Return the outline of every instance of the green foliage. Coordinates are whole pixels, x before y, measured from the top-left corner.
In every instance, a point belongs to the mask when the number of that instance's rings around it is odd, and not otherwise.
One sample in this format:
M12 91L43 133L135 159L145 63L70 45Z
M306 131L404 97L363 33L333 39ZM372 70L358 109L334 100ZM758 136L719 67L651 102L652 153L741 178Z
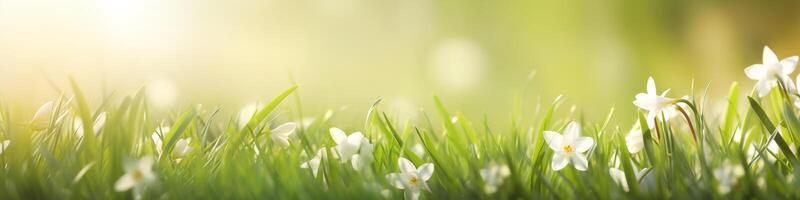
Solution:
M490 127L489 119L475 120L460 112L451 113L441 99L434 97L435 117L431 119L425 112L420 119L399 121L382 111L378 100L370 107L363 124L334 124L329 119L335 115L317 115L313 123L299 122L302 114L285 115L284 100L296 90L297 86L290 87L254 113L244 127L237 127L236 118L226 120L218 108L207 110L196 105L165 118L157 118L150 113L143 90L119 100L104 98L94 110L76 81L71 79L74 101L62 97L52 115L48 129L35 130L26 124L28 120L11 118L10 110L0 106L0 140L10 140L11 144L0 156L0 199L131 199L138 194L145 199L356 199L404 198L404 192L391 185L386 174L399 172L398 157L407 158L417 166L431 162L436 168L428 183L429 190L422 190L422 199L621 199L800 198L795 145L800 129L800 121L789 97L769 98L771 105L781 109L767 113L757 98L748 98L750 108L742 116L737 108L739 89L737 84L732 85L721 120L706 120L702 105L683 99L675 104L689 107L672 119L663 114L654 119L646 119L644 113L638 112L637 127L647 127L650 120L656 127L642 129L643 151L630 154L627 133L630 124L619 124L612 110L601 123L561 116L565 111L559 107L565 100L559 96L543 113L513 110L509 128L502 129ZM561 132L570 121L581 122L581 135L593 138L596 144L586 152L589 162L588 171L578 171L570 165L559 171L552 170L551 161L554 153L544 138L544 131ZM114 183L127 172L125 164L158 152L150 134L161 124L171 125L171 130L159 136L165 142L159 151L171 156L181 139L191 139L189 146L193 150L180 159L170 156L161 156L153 167L157 181L146 183L141 190L115 191ZM355 170L348 158L339 158L328 129L339 126L349 133L360 131L374 147L373 159L365 169ZM297 122L299 127L290 138L290 147L282 148L271 139L275 126L291 121ZM494 183L485 179L483 169L494 165L508 166L508 174L491 194L486 188ZM314 157L320 148L326 148L316 177L311 169L299 167ZM91 126L103 111L110 117L96 134ZM73 120L86 124L81 138L77 136ZM609 171L613 168L621 170L625 176L618 183ZM773 140L779 150L768 148ZM629 191L624 191L621 182L629 185Z

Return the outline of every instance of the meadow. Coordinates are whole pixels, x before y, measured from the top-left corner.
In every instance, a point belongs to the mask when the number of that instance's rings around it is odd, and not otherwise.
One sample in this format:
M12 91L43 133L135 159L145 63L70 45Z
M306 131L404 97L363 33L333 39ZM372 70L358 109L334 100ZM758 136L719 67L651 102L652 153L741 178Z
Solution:
M30 119L13 118L7 105L0 109L0 199L793 199L800 198L797 144L800 139L800 88L791 76L798 61L797 55L781 59L765 46L763 61L746 68L742 74L754 81L746 84L732 83L724 105L708 105L705 85L690 83L693 92L686 94L668 94L669 89L657 88L654 76L641 85L641 91L628 106L639 108L638 118L619 118L612 107L604 119L585 119L571 107L565 107L561 96L540 104L519 100L517 104L536 109L507 111L511 119L493 127L487 118L470 118L448 105L446 100L433 96L434 107L418 121L402 120L382 110L381 100L376 100L355 124L334 124L338 110L304 117L298 86L292 86L265 103L244 108L235 117L223 117L219 107L200 105L173 108L174 112L166 117L152 116L144 88L133 94L89 103L81 89L80 80L70 79L70 91L43 104ZM717 107L725 108L717 113L708 110Z

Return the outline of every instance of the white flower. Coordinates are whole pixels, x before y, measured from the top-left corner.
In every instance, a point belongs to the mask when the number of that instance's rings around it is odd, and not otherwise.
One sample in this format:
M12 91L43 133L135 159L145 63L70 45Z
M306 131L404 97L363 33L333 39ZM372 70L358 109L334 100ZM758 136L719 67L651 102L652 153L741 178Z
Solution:
M628 185L624 171L617 168L609 168L609 173L613 181L621 186L625 192L629 192L629 185ZM647 170L647 168L643 168L642 170L638 170L635 165L632 165L633 169L634 170L637 182L646 174Z
M415 154L420 157L424 157L426 153L425 147L420 143L418 143L413 146L412 145L411 151Z
M673 98L666 97L666 95L669 91L669 89L665 90L661 95L658 95L655 83L652 77L649 77L647 83L647 93L640 93L635 96L635 100L632 102L638 107L648 111L647 118L648 126L651 127L653 126L651 120L655 119L662 111L668 110L677 100Z
M190 147L190 143L191 139L189 138L184 138L178 140L175 144L171 153L171 158L179 162L182 159L191 152L194 150ZM163 145L162 136L170 131L170 127L166 126L162 126L157 129L151 136L155 146L157 154L161 157L163 150Z
M32 128L35 130L42 130L47 128L48 127L52 117L53 113L54 102L52 101L48 101L38 108L37 112L34 115L30 123Z
M351 159L354 154L358 153L359 148L362 143L363 135L361 132L356 132L350 135L345 134L345 132L340 129L336 128L330 128L330 134L334 141L338 146L334 147L335 151L338 155L342 162L346 162Z
M1 142L0 143L0 154L1 156L3 152L7 149L10 144L10 140L5 140Z
M315 156L311 159L303 163L302 163L300 167L304 169L311 168L313 174L315 178L318 174L318 170L322 160L325 159L326 161L327 157L327 153L326 148L320 148L317 152Z
M749 66L744 70L747 77L758 82L755 86L758 93L759 97L763 97L767 95L778 80L786 81L791 79L787 76L794 71L798 61L798 56L792 56L779 61L777 56L769 47L765 46L763 51L762 60L762 64L754 64Z
M175 145L172 152L172 158L179 162L182 159L191 152L193 151L193 149L190 145L191 138L184 138L178 140Z
M239 113L238 123L238 127L240 130L244 128L250 120L253 117L260 107L258 103L257 102L255 103L251 103L247 105L242 108L241 109Z
M367 139L362 139L362 143L360 147L359 154L356 154L352 156L351 163L353 167L355 170L359 170L363 169L371 163L374 159L373 155L374 145L370 143Z
M576 122L572 122L566 126L563 137L560 133L552 131L545 131L544 134L545 140L551 149L555 151L552 160L551 167L556 171L563 169L568 164L572 162L575 168L580 171L585 171L588 167L588 161L585 155L582 154L590 149L594 143L593 139L589 137L580 137L581 128Z
M484 187L484 191L489 194L495 193L500 185L501 186L505 178L507 178L510 174L510 168L506 165L500 165L492 163L480 171L481 176L483 179L485 184Z
M289 146L290 145L289 140L289 136L294 133L296 128L297 128L297 124L292 122L288 122L288 123L283 124L271 130L271 134L270 136L273 141L278 144L282 147L285 148Z
M105 112L101 112L97 117L94 122L92 127L93 129L94 134L97 135L104 126L106 122L107 118L107 113ZM76 135L80 138L82 138L84 133L83 124L81 119L77 118L76 117L73 124L75 128L76 126Z
M152 166L155 160L150 156L144 156L141 160L134 162L126 163L125 168L126 174L125 174L117 180L114 186L115 190L119 192L126 191L134 187L139 187L156 179L155 173L152 170Z
M152 141L153 140L156 151L160 158L163 150L162 138L161 135L164 135L170 131L170 127L168 126L161 126L156 129L151 136Z
M722 164L724 165L718 168L713 171L714 176L716 177L719 183L717 190L722 194L730 193L731 188L735 185L740 177L744 175L744 170L742 166L729 163Z
M390 184L399 189L405 189L405 198L415 200L419 199L421 189L429 190L426 182L432 177L434 170L434 165L431 163L425 163L418 168L410 161L405 158L401 157L398 160L400 173L396 173L388 174L386 177Z
M630 153L633 154L637 153L643 149L644 145L643 133L642 132L637 126L634 126L629 132L627 136L625 137L626 145L627 148Z

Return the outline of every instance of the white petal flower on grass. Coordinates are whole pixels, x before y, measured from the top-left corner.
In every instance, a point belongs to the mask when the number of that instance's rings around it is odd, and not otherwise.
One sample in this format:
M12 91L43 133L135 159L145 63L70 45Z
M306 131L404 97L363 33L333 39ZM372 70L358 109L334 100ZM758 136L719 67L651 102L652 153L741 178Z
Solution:
M655 83L652 77L649 77L647 83L647 93L640 93L635 96L633 103L640 108L648 111L647 118L649 128L653 126L652 121L654 119L663 111L668 110L678 99L670 98L666 97L666 95L669 91L669 89L665 90L661 95L658 94Z
M498 187L502 185L503 181L510 175L510 168L506 165L500 165L492 163L480 171L480 174L485 184L484 187L484 191L489 194L495 193L497 191Z
M175 144L172 149L171 156L170 154L171 158L178 162L180 162L187 155L193 151L193 149L190 145L191 139L189 138L183 138L178 140ZM159 158L162 156L164 150L162 137L170 131L170 127L164 126L159 128L151 135L151 139L153 140L155 148Z
M352 166L355 170L359 170L364 169L374 160L373 151L375 146L366 139L362 139L362 143L360 147L359 153L352 156L351 162Z
M177 160L175 161L180 162L187 155L193 151L193 148L190 146L191 138L182 138L184 139L179 139L175 144L172 151L172 159Z
M289 136L293 134L297 128L297 124L292 122L288 122L288 123L283 124L271 130L270 136L273 141L274 142L278 144L283 148L289 147L290 143L289 140Z
M48 127L52 117L53 113L54 102L52 101L48 101L38 108L32 119L30 123L32 128L35 130L42 130L47 128Z
M151 182L155 181L156 177L154 172L152 170L152 166L154 163L154 159L150 156L146 156L135 162L126 163L125 168L126 173L116 181L114 187L116 191L121 192L126 191L134 187L139 187Z
M726 194L731 191L731 188L737 184L739 178L744 175L744 169L742 166L729 163L725 163L720 167L714 170L713 173L717 179L719 184L717 189L720 194Z
M239 111L237 122L238 120L238 126L239 130L244 129L247 124L259 108L259 104L257 102L255 103L251 103L241 108L240 113Z
M632 154L634 154L639 152L643 149L644 145L643 133L642 132L637 126L634 126L629 132L627 136L625 138L627 150Z
M94 132L96 136L104 126L106 122L107 118L107 113L105 112L101 112L97 117L93 123L93 132ZM82 138L84 133L83 124L81 119L76 117L73 124L75 128L76 126L76 135L80 138Z
M10 145L11 141L9 140L5 140L1 142L0 143L0 155L2 155L8 147Z
M761 64L754 64L747 67L744 71L748 78L758 81L755 86L758 93L759 97L763 97L767 95L777 82L775 81L786 81L791 79L787 76L794 71L798 61L798 56L792 56L779 61L777 56L769 47L765 46L763 52Z
M629 186L627 182L626 177L624 173L625 172L621 170L616 168L609 168L609 173L613 181L622 187L625 192L628 192L629 190Z
M434 165L431 163L425 163L418 168L410 161L405 158L401 157L398 160L400 173L387 174L386 178L390 184L399 189L405 189L405 199L418 200L422 189L429 190L426 182L432 177L434 170Z
M342 162L346 162L352 158L352 156L358 153L361 143L362 145L363 134L360 132L356 132L350 135L348 135L340 129L336 128L330 128L330 134L334 141L338 146L334 147L335 151L338 155Z
M579 124L575 122L572 122L565 128L563 137L560 133L552 131L545 131L544 136L545 140L550 148L555 151L552 160L551 166L554 171L557 171L562 169L571 162L578 171L585 171L588 167L588 162L587 158L583 153L589 150L594 144L594 140L589 137L581 137L580 134L581 129Z
M161 156L163 149L162 135L164 135L170 131L170 127L168 126L161 126L156 129L151 136L152 141L153 140L156 151L159 157Z
M327 159L327 152L326 148L320 148L317 152L315 156L311 159L301 164L300 168L306 169L310 168L312 170L312 174L316 177L318 173L319 167L322 161Z
M609 168L609 173L613 181L622 187L625 192L627 192L630 190L626 178L627 178L623 170L616 168ZM633 165L633 169L635 173L637 183L646 173L648 168L644 168L641 170L636 169L635 165Z

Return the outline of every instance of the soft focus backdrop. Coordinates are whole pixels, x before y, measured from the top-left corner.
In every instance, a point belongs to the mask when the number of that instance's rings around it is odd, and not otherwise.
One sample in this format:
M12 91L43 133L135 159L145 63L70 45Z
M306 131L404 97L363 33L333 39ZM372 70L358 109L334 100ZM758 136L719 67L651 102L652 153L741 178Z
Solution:
M118 96L131 94L147 84L155 106L168 110L180 110L191 103L221 106L231 114L250 102L267 100L291 84L290 77L301 86L299 91L307 114L318 114L330 109L346 108L344 119L361 119L372 100L383 98L386 109L411 118L421 106L430 110L432 94L440 95L450 108L467 112L467 116L507 119L516 93L526 90L522 103L549 102L561 93L588 117L598 120L613 106L624 116L632 116L635 109L631 102L635 93L643 91L647 76L654 75L660 89L672 88L673 96L688 94L693 78L700 89L710 82L709 94L718 100L724 97L731 81L744 81L743 69L750 64L759 63L763 46L768 44L781 58L800 53L800 2L784 0L766 1L680 1L600 0L535 1L326 0L201 1L121 0L92 1L82 0L0 0L0 99L15 110L32 114L40 104L59 95L59 89L69 93L67 76L72 75L83 85L95 105L106 95ZM742 86L749 91L753 82L745 81Z

